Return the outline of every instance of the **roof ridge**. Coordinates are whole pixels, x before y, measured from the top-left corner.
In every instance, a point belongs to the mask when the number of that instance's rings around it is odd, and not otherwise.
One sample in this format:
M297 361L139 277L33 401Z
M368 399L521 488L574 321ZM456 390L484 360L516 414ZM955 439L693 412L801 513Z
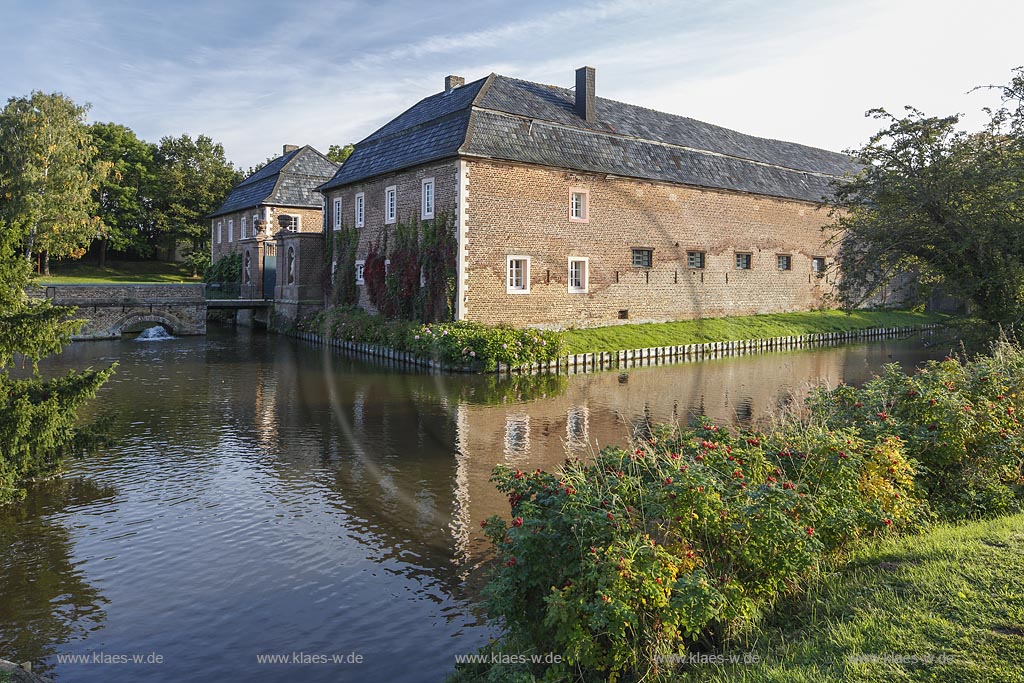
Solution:
M803 143L752 134L692 117L652 108L607 97L595 96L598 101L605 101L622 106L655 114L693 122L719 130L743 136L750 139L795 146L831 154L846 158L850 157L845 153ZM552 89L557 89L566 93L571 93L575 89L496 74L500 78L511 81ZM627 136L636 139L650 140L648 138L637 138L633 136ZM537 120L549 121L548 120L536 117L531 117ZM595 130L588 128L579 128L583 130ZM560 124L553 122L564 127L572 127ZM476 97L473 104L476 105Z

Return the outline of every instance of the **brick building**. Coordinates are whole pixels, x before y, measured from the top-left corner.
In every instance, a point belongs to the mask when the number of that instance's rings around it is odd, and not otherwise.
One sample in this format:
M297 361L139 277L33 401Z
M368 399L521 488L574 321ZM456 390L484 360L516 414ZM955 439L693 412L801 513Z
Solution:
M819 205L834 179L858 168L844 155L793 143L758 138L691 119L597 97L593 68L577 69L575 91L492 74L471 84L449 75L444 91L422 100L356 145L353 153L333 178L320 187L326 198L328 230L351 224L361 231L358 259L396 222L452 215L458 239L457 318L490 323L567 327L802 310L823 306L828 282L821 276L833 258L820 229L829 219ZM360 305L369 306L363 291Z
M242 294L247 298L272 297L271 291L264 292L263 279L264 255L274 253L275 237L279 232L321 233L323 229L323 197L315 188L336 173L340 166L310 146L284 145L282 156L275 158L236 185L220 207L209 216L211 223L211 262L233 253L239 253L243 255Z

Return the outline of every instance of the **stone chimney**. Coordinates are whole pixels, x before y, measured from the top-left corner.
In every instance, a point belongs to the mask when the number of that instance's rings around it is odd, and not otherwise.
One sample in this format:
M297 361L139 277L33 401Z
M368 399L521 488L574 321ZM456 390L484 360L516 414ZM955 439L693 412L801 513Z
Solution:
M576 69L575 106L575 112L588 123L596 120L595 68L585 66Z
M465 84L465 80L464 77L453 75L449 75L445 77L444 88L446 93Z
M284 144L283 147L283 154L287 154L300 148L298 145Z

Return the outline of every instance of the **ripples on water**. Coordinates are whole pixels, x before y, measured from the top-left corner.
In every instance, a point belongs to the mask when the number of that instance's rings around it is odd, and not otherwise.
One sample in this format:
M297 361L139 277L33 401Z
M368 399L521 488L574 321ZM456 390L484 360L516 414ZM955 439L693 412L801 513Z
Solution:
M89 410L116 416L116 444L103 454L70 464L66 478L36 485L23 505L0 508L0 658L35 661L59 681L301 680L438 681L452 668L455 654L471 653L495 633L480 615L478 591L486 547L477 524L492 513L506 513L506 503L487 481L494 463L553 468L563 460L566 444L583 452L616 441L648 420L684 419L696 412L739 423L761 419L804 393L812 382L858 381L890 359L912 364L927 354L909 343L888 343L565 378L461 378L394 374L277 338L240 331L156 344L105 342L77 343L44 369L49 372L119 361L118 373ZM256 654L360 654L362 665L257 665ZM163 665L58 664L58 656L93 653L163 655Z

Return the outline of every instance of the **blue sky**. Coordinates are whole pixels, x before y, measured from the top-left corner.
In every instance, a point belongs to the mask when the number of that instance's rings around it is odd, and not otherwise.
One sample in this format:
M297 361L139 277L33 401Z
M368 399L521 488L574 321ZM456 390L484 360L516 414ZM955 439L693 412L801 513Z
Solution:
M224 144L229 159L243 168L278 153L283 143L311 144L325 151L329 144L359 140L421 98L440 90L446 73L460 74L470 82L491 72L568 87L574 84L574 69L585 64L596 67L598 95L709 121L745 132L840 150L859 145L879 126L862 115L870 107L913 104L929 113L974 112L998 102L992 93L965 94L975 85L1007 82L1011 68L1024 63L1018 34L1024 22L1024 3L1010 1L886 0L761 0L611 0L571 3L521 1L399 2L218 0L209 2L0 0L0 96L5 98L38 90L57 91L93 105L90 120L111 120L131 127L141 137L154 142L164 135L205 133Z

